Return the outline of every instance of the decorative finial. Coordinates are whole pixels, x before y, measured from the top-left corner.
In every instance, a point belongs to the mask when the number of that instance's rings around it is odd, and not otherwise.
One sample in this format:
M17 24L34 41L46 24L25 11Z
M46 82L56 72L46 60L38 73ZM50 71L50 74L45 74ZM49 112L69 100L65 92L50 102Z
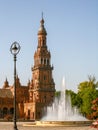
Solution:
M42 18L40 22L42 27L44 24L43 13L42 11Z
M7 76L5 81L8 82L7 80Z
M42 20L43 18L43 11L42 13Z

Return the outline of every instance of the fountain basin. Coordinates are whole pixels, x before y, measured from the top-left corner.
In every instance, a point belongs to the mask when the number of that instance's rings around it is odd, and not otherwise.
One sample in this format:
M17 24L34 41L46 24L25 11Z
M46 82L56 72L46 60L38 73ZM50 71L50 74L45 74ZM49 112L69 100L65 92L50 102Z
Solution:
M70 126L87 126L91 125L92 121L36 121L33 123L28 123L30 124L26 123L28 124L24 124L24 126L67 126L65 127Z
M36 125L39 126L86 126L91 125L92 121L36 121Z

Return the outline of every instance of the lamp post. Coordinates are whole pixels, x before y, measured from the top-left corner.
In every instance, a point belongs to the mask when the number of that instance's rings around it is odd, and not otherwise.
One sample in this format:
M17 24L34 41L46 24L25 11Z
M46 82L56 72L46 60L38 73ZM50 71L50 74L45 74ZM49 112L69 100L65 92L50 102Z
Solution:
M14 124L14 130L18 130L17 127L17 123L16 125L17 120L16 122L17 118L16 111L16 59L17 57L16 56L19 52L20 51L20 47L19 43L16 42L12 43L12 44L10 48L10 50L14 57L14 120L13 118Z

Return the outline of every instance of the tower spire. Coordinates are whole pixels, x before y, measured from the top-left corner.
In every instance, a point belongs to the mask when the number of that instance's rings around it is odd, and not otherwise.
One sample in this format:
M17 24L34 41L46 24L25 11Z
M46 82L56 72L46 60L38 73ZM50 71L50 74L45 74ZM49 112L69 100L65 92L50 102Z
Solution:
M43 11L42 13L42 20L43 18Z

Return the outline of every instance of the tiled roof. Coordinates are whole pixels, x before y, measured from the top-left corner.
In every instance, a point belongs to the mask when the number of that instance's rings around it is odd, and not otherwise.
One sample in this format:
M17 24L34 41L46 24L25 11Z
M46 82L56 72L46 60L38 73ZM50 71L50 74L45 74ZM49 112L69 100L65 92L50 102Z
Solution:
M13 97L12 93L10 89L0 89L0 97L5 98L5 97L9 98L13 98Z

